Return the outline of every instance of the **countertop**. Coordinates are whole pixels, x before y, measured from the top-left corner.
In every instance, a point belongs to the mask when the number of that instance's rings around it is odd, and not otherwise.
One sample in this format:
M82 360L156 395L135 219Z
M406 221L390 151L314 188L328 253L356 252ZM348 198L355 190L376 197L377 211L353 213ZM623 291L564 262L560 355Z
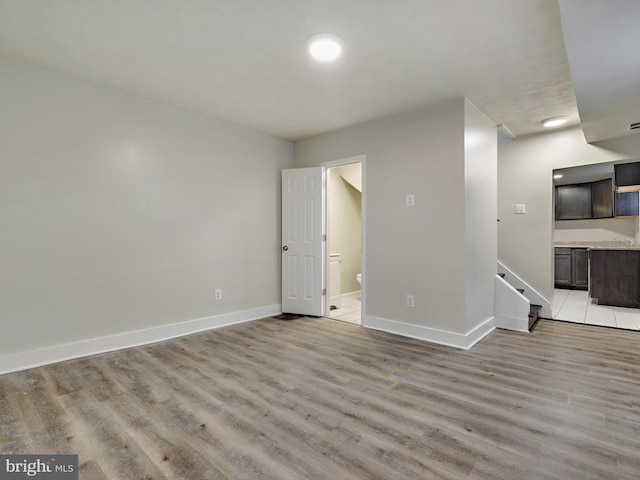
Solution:
M640 251L640 247L603 247L598 246L594 247L588 247L589 250L596 250L627 251Z
M556 242L553 246L563 248L584 248L592 250L636 250L640 251L640 246L623 241L596 241L592 242Z

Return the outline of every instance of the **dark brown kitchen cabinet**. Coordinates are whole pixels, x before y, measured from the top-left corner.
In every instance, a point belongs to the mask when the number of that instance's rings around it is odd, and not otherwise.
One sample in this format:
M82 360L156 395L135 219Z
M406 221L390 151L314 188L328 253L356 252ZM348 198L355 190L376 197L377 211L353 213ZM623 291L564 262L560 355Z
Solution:
M588 281L589 251L585 248L572 248L572 272L573 286L576 288L582 288L586 289L588 286Z
M561 248L557 247L555 250L555 286L561 288L570 288L572 276L571 253L571 248Z
M614 165L614 172L615 176L616 186L631 186L640 185L640 162L632 162L634 163L618 164Z
M556 186L556 191L555 220L570 220L603 218L610 218L614 216L614 192L612 179L605 179L600 181L578 184Z
M589 280L588 273L588 261L589 257L588 250L584 248L555 247L555 259L554 263L555 267L555 286L558 288L587 289Z
M587 183L586 184L564 185L556 187L555 220L566 220L585 219L592 218L592 208L591 201L592 199L591 184Z
M638 216L640 212L639 203L639 194L638 190L633 192L616 192L615 197L615 214L617 217L626 216Z
M592 218L609 218L613 217L614 193L612 178L591 183L592 193Z
M598 249L591 249L590 254L590 267L589 296L596 300L598 304L623 307L640 308L640 250L628 249L612 250Z

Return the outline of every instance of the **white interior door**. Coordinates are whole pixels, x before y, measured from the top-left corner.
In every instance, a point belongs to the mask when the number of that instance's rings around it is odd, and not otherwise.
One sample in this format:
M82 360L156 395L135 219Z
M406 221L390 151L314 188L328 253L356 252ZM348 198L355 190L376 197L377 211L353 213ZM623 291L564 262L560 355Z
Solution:
M318 316L325 316L325 271L324 251L325 247L323 226L324 200L324 172L322 167L282 170L282 312Z

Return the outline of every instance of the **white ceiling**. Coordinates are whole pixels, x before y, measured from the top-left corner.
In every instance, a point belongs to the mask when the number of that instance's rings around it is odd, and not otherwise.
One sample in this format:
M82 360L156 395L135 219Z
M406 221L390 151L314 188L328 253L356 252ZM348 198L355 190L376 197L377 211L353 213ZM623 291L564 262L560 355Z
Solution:
M640 131L629 132L629 123L640 122L640 0L560 0L563 31L583 130L588 143L628 135L637 135Z
M580 122L564 44L557 0L32 0L0 0L0 55L53 69L160 103L232 121L281 138L295 140L455 96L466 96L497 124L503 124L516 136L542 131L541 119L568 114L571 125ZM305 40L317 32L333 32L345 40L345 55L335 64L316 64L305 55Z

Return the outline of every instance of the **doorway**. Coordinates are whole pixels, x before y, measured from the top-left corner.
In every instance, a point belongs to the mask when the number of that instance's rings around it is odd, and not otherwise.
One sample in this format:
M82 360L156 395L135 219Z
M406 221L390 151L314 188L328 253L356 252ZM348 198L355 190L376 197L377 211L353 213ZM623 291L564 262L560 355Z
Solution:
M363 298L364 284L363 263L364 180L364 157L355 157L325 164L327 185L326 196L327 267L327 313L330 318L354 324L362 324L363 312Z
M615 188L614 174L615 168L613 163L601 163L553 170L554 193L552 202L554 215L553 231L554 261L554 291L552 305L552 318L556 320L615 328L638 330L640 326L640 310L616 306L598 305L590 295L590 272L589 249L594 247L620 249L635 248L640 242L640 228L637 213L638 200L637 193L634 198L636 211L630 214L620 209L618 193ZM601 190L607 194L601 195Z

